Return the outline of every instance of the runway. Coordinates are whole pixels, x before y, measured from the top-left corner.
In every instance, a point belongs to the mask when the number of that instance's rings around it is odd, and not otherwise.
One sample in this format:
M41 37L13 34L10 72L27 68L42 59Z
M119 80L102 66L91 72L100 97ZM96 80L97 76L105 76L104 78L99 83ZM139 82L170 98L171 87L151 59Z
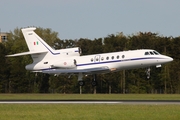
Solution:
M163 105L167 104L168 105L173 104L180 105L180 100L0 100L0 104L125 104L138 105L142 104L147 105L145 104L150 105Z

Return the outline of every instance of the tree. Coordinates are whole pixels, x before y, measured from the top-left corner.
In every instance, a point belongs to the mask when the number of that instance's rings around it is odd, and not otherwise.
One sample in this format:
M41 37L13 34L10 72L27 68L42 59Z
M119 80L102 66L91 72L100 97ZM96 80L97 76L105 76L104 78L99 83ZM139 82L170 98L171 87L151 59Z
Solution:
M8 79L9 71L8 73L9 69L9 66L8 65L5 57L6 53L6 49L4 44L0 43L0 69L1 67L0 72L0 92L2 93L3 92L4 93L8 91Z

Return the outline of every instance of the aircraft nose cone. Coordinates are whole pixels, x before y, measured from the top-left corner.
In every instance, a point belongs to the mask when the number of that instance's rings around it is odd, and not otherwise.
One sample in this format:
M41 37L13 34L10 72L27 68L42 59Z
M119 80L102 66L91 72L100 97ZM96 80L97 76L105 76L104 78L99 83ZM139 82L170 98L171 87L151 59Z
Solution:
M172 57L168 57L167 60L169 62L173 61L173 58Z
M164 59L162 59L162 62L165 63L173 61L173 58L168 56L163 56Z
M169 57L169 60L170 62L173 61L173 58Z

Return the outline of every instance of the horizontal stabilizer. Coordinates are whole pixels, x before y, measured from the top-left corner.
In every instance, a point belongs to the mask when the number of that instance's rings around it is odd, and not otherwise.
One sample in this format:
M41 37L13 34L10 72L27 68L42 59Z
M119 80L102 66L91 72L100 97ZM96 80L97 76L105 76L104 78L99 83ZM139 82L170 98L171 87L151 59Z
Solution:
M41 71L44 73L53 74L59 74L57 73L61 74L74 73L90 73L97 72L95 73L100 72L110 71L111 70L107 67L96 67L98 68L94 68L82 69L57 69L49 70L45 70Z
M30 52L31 51L27 52L26 52L14 54L10 55L6 55L6 57L13 57L18 56L29 55L36 54L47 53L49 51L36 51Z

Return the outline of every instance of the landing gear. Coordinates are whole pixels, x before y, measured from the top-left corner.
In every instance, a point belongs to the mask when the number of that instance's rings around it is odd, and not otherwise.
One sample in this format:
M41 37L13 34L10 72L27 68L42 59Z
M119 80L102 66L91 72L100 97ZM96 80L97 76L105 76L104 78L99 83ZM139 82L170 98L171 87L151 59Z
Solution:
M96 81L97 75L95 73L93 76L92 84L91 82L92 86L97 86L97 79Z
M85 82L84 81L80 81L78 82L79 86L84 86L85 84Z
M85 83L82 79L83 75L84 74L80 73L78 75L78 83L80 87L79 86L80 90L80 94L82 94L82 86L86 85L85 84ZM93 78L92 83L91 83L93 87L94 91L93 89L95 95L96 93L97 80L96 82L97 75L95 74L94 73Z
M92 81L91 85L92 83L92 86L97 86L97 81Z
M85 84L85 83L82 78L83 76L82 72L81 74L80 72L78 75L78 82L79 86L84 86ZM91 83L91 85L94 86L92 87L97 86L97 79L96 81L97 75L95 74L93 75L93 79Z
M146 71L147 79L151 78L150 77L150 73L151 69L149 68L147 68Z
M84 74L80 73L78 75L78 82L79 86L84 86L85 84L85 83L82 79L83 75Z

